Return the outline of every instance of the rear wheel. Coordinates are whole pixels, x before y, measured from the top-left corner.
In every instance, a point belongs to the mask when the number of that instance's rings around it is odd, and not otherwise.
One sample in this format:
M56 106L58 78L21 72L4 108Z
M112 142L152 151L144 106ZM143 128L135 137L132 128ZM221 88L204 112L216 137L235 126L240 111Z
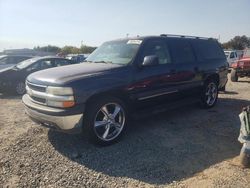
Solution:
M237 82L238 81L238 77L237 73L235 69L232 69L231 74L231 81L233 82Z
M89 139L91 141L98 144L103 145L108 145L113 143L119 140L124 131L127 120L127 115L125 106L122 101L116 98L112 97L109 97L104 99L104 98L93 103L89 105L88 110L87 108L84 124L85 130L87 135L86 135Z
M201 103L202 107L206 108L210 108L214 106L216 104L218 97L218 86L216 81L212 79L210 80L208 80L204 86L202 93L201 99Z
M15 89L16 94L21 95L25 94L26 91L25 84L24 82L18 82Z

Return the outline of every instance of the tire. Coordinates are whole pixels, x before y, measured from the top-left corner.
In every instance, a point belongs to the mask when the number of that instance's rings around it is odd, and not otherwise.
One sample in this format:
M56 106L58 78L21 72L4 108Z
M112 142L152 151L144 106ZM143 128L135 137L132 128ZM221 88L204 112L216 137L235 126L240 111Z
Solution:
M202 90L201 97L201 106L204 108L212 108L217 103L218 95L218 85L216 81L212 79L211 79L207 81L206 82Z
M119 99L114 97L106 97L96 101L92 100L88 106L85 113L84 124L84 128L83 132L90 142L100 145L104 146L112 144L116 142L120 139L124 132L126 125L128 117L126 107L123 102Z
M232 69L231 74L231 81L233 82L237 82L238 81L238 77L237 73L235 69Z
M241 153L240 156L240 162L242 166L246 168L250 168L250 155L249 155L245 153Z
M225 91L226 89L226 85L221 88L220 87L220 91Z
M18 82L16 85L15 89L15 93L18 95L24 95L26 92L25 83L23 82Z

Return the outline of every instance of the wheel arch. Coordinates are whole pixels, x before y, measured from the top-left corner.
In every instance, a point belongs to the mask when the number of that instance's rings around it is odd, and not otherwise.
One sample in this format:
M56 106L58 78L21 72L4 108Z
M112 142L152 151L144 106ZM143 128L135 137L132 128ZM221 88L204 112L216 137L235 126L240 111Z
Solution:
M204 78L204 83L205 83L211 80L215 80L218 86L220 85L220 78L218 74L217 73L213 73L208 75L207 75L205 79Z
M86 101L86 107L88 107L92 103L98 99L106 97L113 97L117 98L123 102L125 106L129 109L131 105L131 101L127 93L123 91L119 90L114 91L114 90L110 91L104 91L98 92L90 96Z

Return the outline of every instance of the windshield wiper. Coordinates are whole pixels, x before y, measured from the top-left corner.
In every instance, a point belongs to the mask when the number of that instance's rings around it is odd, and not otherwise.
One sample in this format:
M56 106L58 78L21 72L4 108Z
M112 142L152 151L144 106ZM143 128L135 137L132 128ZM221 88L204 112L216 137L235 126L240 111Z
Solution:
M94 61L94 63L99 63L112 64L112 61Z

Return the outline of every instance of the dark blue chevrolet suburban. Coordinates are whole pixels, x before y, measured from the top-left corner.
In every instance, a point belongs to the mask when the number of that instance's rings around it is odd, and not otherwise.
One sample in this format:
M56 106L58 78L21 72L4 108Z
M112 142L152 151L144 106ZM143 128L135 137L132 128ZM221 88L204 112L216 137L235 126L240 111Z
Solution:
M224 89L227 82L228 64L225 56L220 46L216 40L209 38L204 38L187 36L167 35L161 35L159 36L148 36L144 37L128 38L106 42L94 51L83 64L70 65L65 67L52 68L34 73L29 76L26 81L26 88L27 92L22 99L25 106L26 113L36 122L47 127L67 132L83 133L96 143L107 145L117 141L121 136L127 124L129 116L134 115L144 114L153 109L165 109L175 107L181 104L199 101L202 107L211 108L216 104L218 96L218 91Z

